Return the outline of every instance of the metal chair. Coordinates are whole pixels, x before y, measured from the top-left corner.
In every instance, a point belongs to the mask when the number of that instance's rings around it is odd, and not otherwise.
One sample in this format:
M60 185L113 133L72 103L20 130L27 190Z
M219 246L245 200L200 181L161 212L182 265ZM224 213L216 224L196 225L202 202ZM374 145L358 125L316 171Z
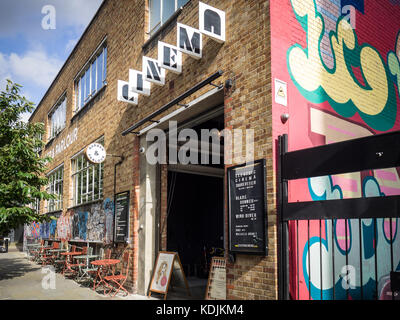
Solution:
M63 275L65 275L65 272L69 271L70 272L73 274L77 271L72 269L71 270L70 266L72 259L72 257L70 256L66 256L65 259L64 264L64 268L62 272ZM75 252L76 250L76 245L68 245L69 250L67 251L70 252Z
M93 275L95 275L97 271L97 268L92 266L89 262L89 261L94 258L87 258L86 263L83 265L85 266L84 268L80 268L80 272L81 276L80 275L79 280L93 281ZM89 247L87 251L87 255L90 256L94 255L93 254L93 248L91 247Z
M55 254L50 252L47 250L43 250L43 253L41 257L42 265L44 265L51 264L55 258L56 256ZM59 249L59 243L55 241L52 244L52 249L49 250Z
M71 259L72 263L69 265L71 269L72 268L77 268L81 269L79 268L83 267L87 265L84 263L73 263L73 258L74 260L73 256ZM86 246L81 248L76 248L80 250L76 250L77 252L81 252L82 255L86 255L87 253L87 249L88 249ZM73 269L76 271L79 271L77 270Z
M106 282L107 287L111 288L110 289L109 294L114 289L116 290L115 294L112 296L114 296L122 289L128 296L129 292L123 286L126 281L128 277L130 260L131 252L127 249L122 256L121 267L121 273L117 275L114 274L105 276L104 279Z
M60 271L62 270L64 265L65 265L65 257L62 256L61 257L60 252L55 254L55 257L53 261L53 265L56 267L56 271ZM60 249L65 249L69 251L71 249L71 245L67 244L69 243L65 241L62 241L61 244Z

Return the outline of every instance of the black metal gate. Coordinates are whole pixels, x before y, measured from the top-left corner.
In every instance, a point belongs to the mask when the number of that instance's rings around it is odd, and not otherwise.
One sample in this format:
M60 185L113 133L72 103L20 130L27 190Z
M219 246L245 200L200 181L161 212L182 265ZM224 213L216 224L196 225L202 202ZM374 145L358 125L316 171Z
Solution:
M287 134L279 137L278 187L279 241L279 299L319 299L323 300L348 299L397 299L394 284L400 270L400 218L400 195L387 196L382 193L375 194L370 192L380 189L374 178L374 169L395 168L400 166L400 131L356 139L287 153ZM332 181L332 176L340 174L359 172L362 186L362 197L344 199L340 194L340 188L332 184L332 194L336 193L336 199L328 199L327 192L321 196L322 200L298 202L289 202L288 193L289 182L307 178L309 186L316 181Z

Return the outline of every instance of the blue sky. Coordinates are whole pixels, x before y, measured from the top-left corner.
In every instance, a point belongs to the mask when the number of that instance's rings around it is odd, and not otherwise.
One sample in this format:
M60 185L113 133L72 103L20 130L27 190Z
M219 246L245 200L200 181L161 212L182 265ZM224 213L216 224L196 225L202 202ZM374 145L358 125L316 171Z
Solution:
M21 91L24 96L37 105L43 96L99 7L103 0L0 0L0 91L5 88L5 79L9 79L23 86ZM27 119L30 115L25 115L23 119Z

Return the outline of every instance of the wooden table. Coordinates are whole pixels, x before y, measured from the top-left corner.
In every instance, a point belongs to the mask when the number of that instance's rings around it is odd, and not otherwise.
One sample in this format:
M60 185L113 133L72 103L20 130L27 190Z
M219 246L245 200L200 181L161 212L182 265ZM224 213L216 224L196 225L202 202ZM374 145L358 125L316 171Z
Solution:
M119 263L121 261L118 259L104 259L102 260L96 260L91 262L91 264L98 267L95 280L94 281L93 290L94 290L102 283L103 283L109 288L110 288L108 284L104 281L103 277L103 273L106 274L110 267L115 265ZM96 287L96 280L99 279L99 280Z

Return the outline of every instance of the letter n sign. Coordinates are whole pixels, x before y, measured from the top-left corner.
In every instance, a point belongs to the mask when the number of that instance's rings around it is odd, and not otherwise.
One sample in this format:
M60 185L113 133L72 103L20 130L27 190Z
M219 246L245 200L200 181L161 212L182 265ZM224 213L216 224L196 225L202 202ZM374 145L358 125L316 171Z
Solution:
M220 43L225 42L225 12L221 10L212 7L199 1L199 28L201 33L210 37Z
M158 85L164 85L165 83L165 69L162 68L157 60L147 57L143 56L143 70L142 70L144 77L145 80L154 83Z
M129 87L129 83L125 81L119 80L118 81L118 101L120 101L136 105L138 104L138 96L137 94L130 91Z
M143 73L139 71L131 69L129 69L129 90L133 92L148 96L150 95L150 83L147 81L145 81Z
M198 30L183 24L177 22L177 45L179 50L184 53L188 54L196 59L200 59L202 56L202 35Z

